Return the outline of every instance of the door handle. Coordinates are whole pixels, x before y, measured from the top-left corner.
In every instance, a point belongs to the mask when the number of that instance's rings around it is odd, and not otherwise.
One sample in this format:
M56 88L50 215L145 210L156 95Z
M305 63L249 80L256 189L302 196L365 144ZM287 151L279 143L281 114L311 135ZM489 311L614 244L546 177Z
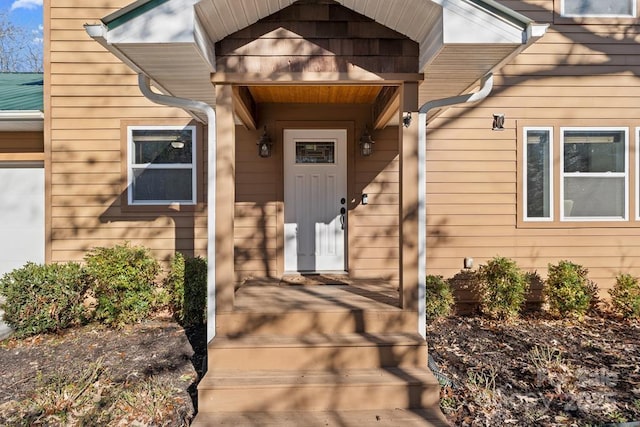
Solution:
M344 230L345 220L346 207L341 207L340 212L340 217L341 229Z

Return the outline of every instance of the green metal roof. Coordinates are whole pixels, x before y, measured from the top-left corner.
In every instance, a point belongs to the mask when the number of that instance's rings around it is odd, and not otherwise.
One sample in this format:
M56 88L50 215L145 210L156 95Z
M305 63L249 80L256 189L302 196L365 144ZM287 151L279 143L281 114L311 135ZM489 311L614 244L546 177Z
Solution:
M43 73L0 73L0 111L19 111L36 110L43 111Z

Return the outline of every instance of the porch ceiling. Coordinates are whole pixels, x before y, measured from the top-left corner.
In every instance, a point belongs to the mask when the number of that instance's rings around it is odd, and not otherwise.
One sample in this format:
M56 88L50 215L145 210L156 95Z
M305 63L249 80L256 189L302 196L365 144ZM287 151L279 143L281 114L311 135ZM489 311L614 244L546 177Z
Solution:
M89 34L138 72L148 75L159 89L171 95L200 100L214 105L215 101L210 79L211 72L215 72L215 43L232 34L294 3L294 0L140 0L127 7L102 19L103 24L86 27ZM420 71L426 75L420 91L420 103L439 98L458 95L470 89L480 77L497 68L509 57L517 53L544 34L546 26L540 26L492 0L335 0L340 4L401 33L420 44ZM335 87L321 97L331 100L339 92L349 91L348 87ZM258 97L283 96L282 91L255 90ZM310 93L307 88L302 95L289 94L291 99L302 99ZM300 0L312 3L319 0Z
M339 103L360 104L372 104L382 89L382 86L350 86L346 85L336 86L306 86L250 86L249 90L256 103L297 103L320 104L335 104Z

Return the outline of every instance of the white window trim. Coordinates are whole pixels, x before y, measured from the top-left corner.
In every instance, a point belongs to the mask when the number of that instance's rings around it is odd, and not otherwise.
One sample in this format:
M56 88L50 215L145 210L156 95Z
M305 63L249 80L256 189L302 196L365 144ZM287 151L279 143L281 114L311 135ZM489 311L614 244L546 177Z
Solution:
M552 222L554 219L554 204L555 202L554 195L554 131L553 127L523 127L523 138L522 136L523 145L523 220L527 222ZM550 213L549 217L528 217L528 204L527 199L528 195L527 176L527 167L528 163L527 152L527 135L529 131L547 131L549 134L549 154L550 158L549 171L549 178L550 186L549 193Z
M628 213L629 209L629 127L560 127L560 148L559 152L560 160L560 197L559 201L560 213L560 221L569 222L596 222L612 221L619 222L628 221L629 215ZM564 173L564 136L566 131L624 131L625 137L624 147L625 159L625 173L613 173L609 172L601 173ZM625 189L624 194L625 199L624 204L624 218L614 217L565 217L564 208L564 197L565 177L572 177L570 176L591 177L614 178L624 177L624 185Z
M637 0L629 0L632 4L632 11L630 15L628 14L569 14L565 13L565 6L566 0L561 0L561 16L569 18L635 18L637 15Z
M163 206L176 205L193 205L197 204L197 175L196 171L197 159L197 138L195 126L148 126L139 125L135 126L128 126L127 133L127 172L128 204L132 206L155 206L159 205ZM133 163L134 159L133 134L133 130L190 130L192 137L192 162L189 164L139 164ZM183 200L155 200L135 201L133 198L133 187L134 169L190 169L192 173L192 199L187 201Z

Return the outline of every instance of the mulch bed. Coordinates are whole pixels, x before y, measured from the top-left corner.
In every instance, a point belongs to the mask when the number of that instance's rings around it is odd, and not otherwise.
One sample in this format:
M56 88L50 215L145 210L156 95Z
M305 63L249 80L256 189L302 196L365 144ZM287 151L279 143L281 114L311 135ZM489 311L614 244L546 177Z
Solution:
M116 330L97 325L92 325L66 330L58 334L39 335L21 340L15 339L6 340L0 343L0 377L2 381L0 388L0 421L3 408L14 408L13 404L31 398L35 390L42 385L42 379L62 375L73 378L82 375L86 367L99 361L105 372L109 372L109 384L129 385L152 379L175 395L175 401L179 404L167 413L162 425L185 425L193 417L196 387L206 349L204 328L197 328L187 331L169 318L159 318Z
M554 320L539 314L529 314L525 318L509 322L489 320L481 317L453 317L435 321L428 326L429 351L444 378L443 383L451 382L442 389L441 407L453 424L462 426L499 425L578 426L640 421L640 323L609 318L587 318L582 321Z
M481 317L451 317L430 323L428 327L429 350L442 378L441 408L453 425L464 426L506 425L579 426L640 421L640 323L600 317L587 318L582 321L556 320L530 313L523 319L507 322L489 320ZM58 334L40 335L22 340L12 339L0 343L0 421L3 408L30 397L43 378L60 373L80 375L87 366L100 360L113 383L127 384L154 378L174 394L179 405L163 416L161 425L173 426L188 425L196 410L194 405L197 380L201 376L206 349L205 331L203 327L185 330L169 318L160 318L116 330L94 325L71 329Z

